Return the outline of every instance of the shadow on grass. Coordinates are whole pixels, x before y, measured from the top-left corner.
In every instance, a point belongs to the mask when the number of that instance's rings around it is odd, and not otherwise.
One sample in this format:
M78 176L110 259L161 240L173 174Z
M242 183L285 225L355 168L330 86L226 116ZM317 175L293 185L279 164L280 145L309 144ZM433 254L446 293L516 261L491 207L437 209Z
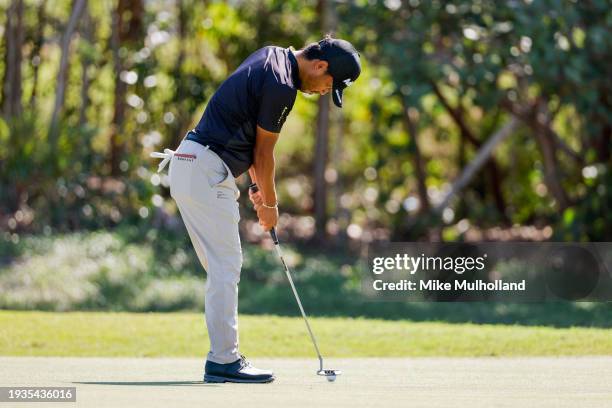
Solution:
M324 317L355 317L376 318L386 320L435 321L453 323L495 324L533 326L547 326L560 328L577 327L612 328L612 303L575 303L567 302L545 303L507 303L485 302L459 303L431 303L419 302L411 303L389 302L371 302L341 298L323 300L319 297L303 297L302 301L309 315ZM241 313L256 314L262 313L289 316L300 316L296 305L292 309L285 306L277 308L265 306L279 304L278 297L268 302L262 298L255 305L248 301L240 305ZM316 303L309 299L317 299Z
M375 318L384 320L435 321L452 323L498 324L532 326L545 326L561 328L575 327L612 328L612 302L573 302L567 301L521 302L481 301L477 302L391 301L376 300L366 296L362 291L362 277L364 273L364 265L348 252L316 252L311 248L291 247L287 251L294 251L302 259L292 270L292 275L307 313L314 316ZM274 314L284 316L299 316L299 310L278 259L264 250L250 248L246 254L250 261L243 268L239 296L239 309L242 314Z
M128 382L111 381L107 382L72 382L75 384L100 385L110 385L133 386L190 386L197 385L214 386L218 386L218 384L213 384L205 383L202 381L158 381Z

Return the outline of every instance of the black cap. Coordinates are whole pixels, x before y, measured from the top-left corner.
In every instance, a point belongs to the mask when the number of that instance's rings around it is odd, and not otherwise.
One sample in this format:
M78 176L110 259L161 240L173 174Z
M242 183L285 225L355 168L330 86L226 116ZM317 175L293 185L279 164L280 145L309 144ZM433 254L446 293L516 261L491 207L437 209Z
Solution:
M361 72L361 67L359 54L350 42L339 39L326 38L318 42L321 47L321 59L328 62L328 72L333 78L333 84L332 95L335 106L342 107L342 98L343 90L354 82L359 76Z

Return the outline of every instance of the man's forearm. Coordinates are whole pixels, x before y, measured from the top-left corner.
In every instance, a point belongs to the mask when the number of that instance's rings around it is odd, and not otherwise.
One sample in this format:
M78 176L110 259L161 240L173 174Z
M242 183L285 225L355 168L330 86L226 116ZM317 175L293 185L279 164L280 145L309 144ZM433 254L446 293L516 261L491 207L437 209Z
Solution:
M270 154L268 157L258 156L256 155L254 164L252 168L254 169L255 181L257 184L262 195L263 201L266 206L274 206L277 202L274 179L275 171L275 162L274 155Z

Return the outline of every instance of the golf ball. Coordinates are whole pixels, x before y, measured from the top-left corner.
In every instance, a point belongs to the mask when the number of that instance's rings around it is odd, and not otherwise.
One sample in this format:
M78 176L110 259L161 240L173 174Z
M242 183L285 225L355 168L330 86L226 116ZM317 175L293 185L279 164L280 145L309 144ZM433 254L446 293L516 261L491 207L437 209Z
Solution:
M334 374L330 374L332 375L327 375L326 377L329 382L334 382L336 379L336 375Z

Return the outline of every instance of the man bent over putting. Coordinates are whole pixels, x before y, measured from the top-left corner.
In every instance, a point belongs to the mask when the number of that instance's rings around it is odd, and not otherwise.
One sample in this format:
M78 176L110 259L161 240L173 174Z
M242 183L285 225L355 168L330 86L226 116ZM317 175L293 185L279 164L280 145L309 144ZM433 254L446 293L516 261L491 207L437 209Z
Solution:
M240 218L237 200L240 194L234 179L248 170L252 182L258 184L259 192L249 192L249 197L257 213L260 225L267 231L277 224L278 210L274 179L275 167L273 150L287 116L293 107L297 92L324 95L331 91L335 106L341 107L343 90L358 78L361 71L359 55L353 46L346 41L328 37L299 50L270 46L258 50L248 57L221 85L210 100L198 125L186 135L176 152L168 149L154 157L166 157L160 165L160 171L169 160L170 192L177 205L199 259L207 273L205 300L205 315L210 341L210 348L205 366L204 382L266 383L274 380L273 372L255 368L239 352L237 313L238 305L238 287L242 262L242 255L238 224Z

